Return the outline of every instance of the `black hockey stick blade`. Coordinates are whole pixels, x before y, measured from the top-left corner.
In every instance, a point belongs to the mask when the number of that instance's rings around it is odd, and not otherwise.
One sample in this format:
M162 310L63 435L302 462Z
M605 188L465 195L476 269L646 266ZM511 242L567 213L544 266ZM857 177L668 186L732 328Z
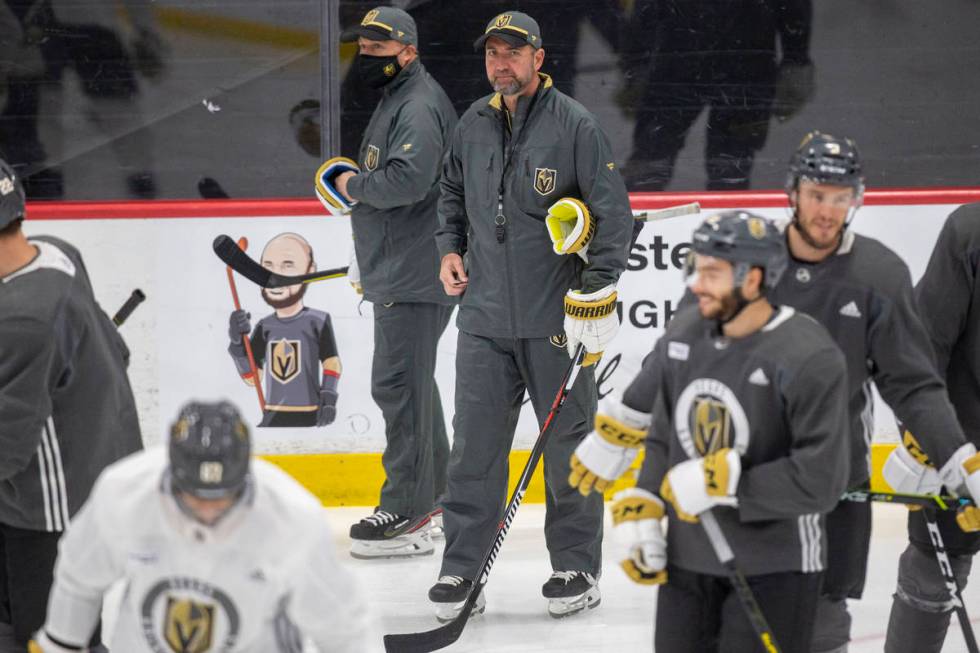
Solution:
M220 235L213 241L213 248L216 255L227 265L247 279L264 288L275 288L316 282L346 276L349 267L342 267L318 271L303 275L289 276L277 274L263 267L241 250L233 239L226 235Z
M112 320L116 327L120 327L124 323L139 304L143 302L146 298L145 294L139 289L135 289L127 300L123 305L116 313L113 317Z
M386 653L427 653L447 647L459 639L477 599L479 592L471 592L460 614L452 621L436 629L424 632L385 635L383 639Z

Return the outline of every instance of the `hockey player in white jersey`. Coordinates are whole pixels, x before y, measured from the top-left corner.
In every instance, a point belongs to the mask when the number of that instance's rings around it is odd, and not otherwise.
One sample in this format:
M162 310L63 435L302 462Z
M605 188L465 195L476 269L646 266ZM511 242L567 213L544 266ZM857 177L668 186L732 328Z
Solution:
M32 653L62 653L82 651L99 618L104 594L117 581L124 580L126 588L111 641L113 651L129 653L195 652L200 653L300 653L303 637L310 637L321 652L359 653L379 648L369 626L365 603L354 580L336 562L331 533L319 503L283 472L261 460L250 461L249 429L228 402L186 404L170 430L169 453L158 447L108 467L62 541L45 625L28 647Z

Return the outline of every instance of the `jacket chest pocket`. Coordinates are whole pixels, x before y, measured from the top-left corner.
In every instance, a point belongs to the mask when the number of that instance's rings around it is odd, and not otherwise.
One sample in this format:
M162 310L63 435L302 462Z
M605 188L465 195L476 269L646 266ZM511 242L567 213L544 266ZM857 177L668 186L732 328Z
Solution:
M544 220L550 206L563 197L571 195L577 197L579 193L576 182L573 163L567 151L561 148L529 148L519 154L513 180L515 195L522 211L534 218Z

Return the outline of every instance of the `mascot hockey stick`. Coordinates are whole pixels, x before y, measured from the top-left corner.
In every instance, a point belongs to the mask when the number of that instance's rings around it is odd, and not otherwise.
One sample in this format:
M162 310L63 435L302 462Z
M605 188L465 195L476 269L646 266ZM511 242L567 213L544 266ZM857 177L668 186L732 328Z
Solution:
M961 591L952 569L947 552L933 509L927 508L922 511L944 582L954 602L954 608L969 653L980 653L975 635L963 599Z
M571 390L580 369L580 362L584 352L583 346L579 344L562 379L561 387L556 396L513 493L504 511L492 543L485 555L480 570L460 613L448 624L427 632L384 635L384 645L387 653L427 653L449 646L460 637L480 593L486 584L492 567L524 496L538 462L550 435L550 427L555 420Z
M265 400L260 378L255 361L250 339L248 333L242 333L242 340L246 353L249 365L249 372L254 383L259 404L262 411L265 412ZM226 269L229 285L233 300L234 306L236 311L241 311L241 306L232 268L229 264ZM235 246L243 255L248 246L248 238L242 237Z
M866 502L873 501L902 504L946 511L954 511L974 504L969 498L962 498L945 495L926 495L906 494L887 492L877 492L866 490L855 490L846 492L842 496L842 500L857 502Z
M779 653L781 650L777 643L770 627L748 584L744 575L738 567L732 550L712 511L701 512L698 517L719 561L726 570L729 579L735 589L736 593L750 623L758 636L762 650L768 653Z
M680 216L696 214L700 212L700 205L697 201L692 203L655 210L651 210L634 214L634 219L639 222L650 222L664 220Z
M146 298L145 294L139 289L135 289L127 300L111 319L117 328L121 326L128 318L138 305L143 302Z
M245 254L229 236L220 235L213 241L213 248L216 254L227 266L259 286L266 288L276 288L299 284L304 284L346 276L348 270L347 266L324 270L302 275L290 276L276 274L270 270L265 268Z

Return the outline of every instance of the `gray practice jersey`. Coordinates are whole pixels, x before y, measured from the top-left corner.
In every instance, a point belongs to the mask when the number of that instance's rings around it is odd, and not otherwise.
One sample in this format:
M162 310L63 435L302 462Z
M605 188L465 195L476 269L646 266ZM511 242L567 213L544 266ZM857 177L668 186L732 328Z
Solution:
M965 440L946 392L946 388L932 361L928 337L915 307L909 270L899 256L876 240L847 231L837 252L818 264L791 261L779 284L769 295L773 303L791 306L812 316L825 326L845 355L848 371L847 386L848 394L851 469L849 488L866 483L870 476L870 447L873 426L871 380L902 423L914 434L940 467Z
M258 322L250 338L256 366L264 371L263 380L267 410L285 412L313 412L319 407L319 395L323 374L322 361L338 355L330 315L322 311L305 307L297 315L287 318L280 318L273 313ZM242 350L232 344L229 349L239 371L243 376L249 372L248 361Z
M704 320L695 306L679 311L623 397L628 406L654 413L638 485L657 494L666 473L675 465L727 447L738 450L743 466L737 489L738 507L713 509L745 574L752 575L791 571L816 572L824 569L827 548L822 515L835 505L845 487L847 473L845 363L842 354L824 328L814 320L787 307L779 308L765 328L742 339L719 338L715 321ZM698 573L725 575L700 525L682 522L669 507L668 556L669 564Z
M97 304L80 253L68 243L48 236L29 239L40 253L26 266L0 280L0 483L0 523L31 530L56 532L66 529L69 520L88 497L94 481L104 467L142 447L134 397L125 371L129 353L113 323Z
M960 207L950 215L940 234L925 272L914 291L920 314L935 353L938 368L948 383L949 395L967 437L980 448L980 284L977 279L980 268L980 202Z

